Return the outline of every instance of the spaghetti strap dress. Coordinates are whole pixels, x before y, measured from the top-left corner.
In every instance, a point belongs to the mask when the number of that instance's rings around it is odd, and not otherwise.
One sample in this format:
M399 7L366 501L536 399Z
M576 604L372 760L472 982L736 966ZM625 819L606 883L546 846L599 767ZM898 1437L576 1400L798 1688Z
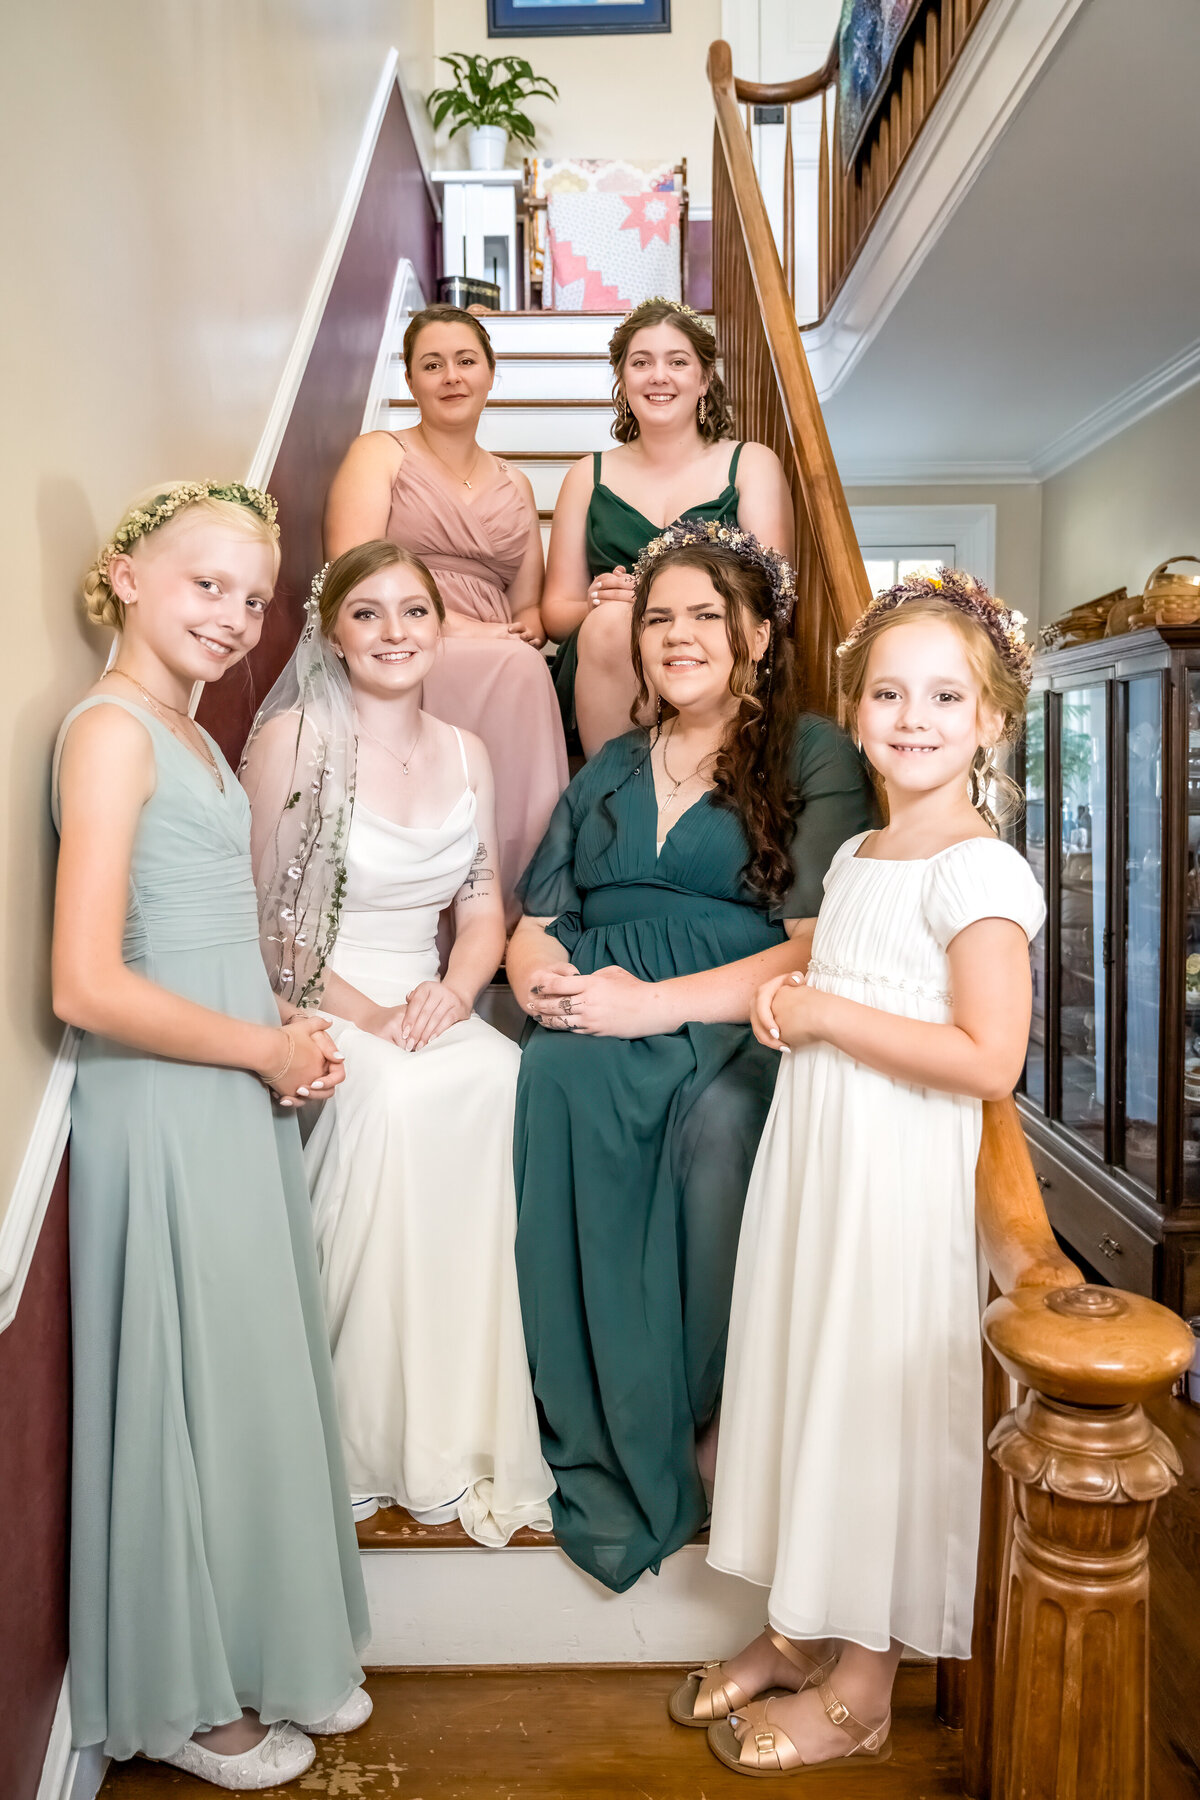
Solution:
M585 547L589 581L620 566L630 572L645 545L664 530L602 482L602 451L593 452L593 486L585 521ZM578 638L581 627L576 627L559 645L553 668L553 679L565 729L569 735L577 730L574 689L578 665ZM735 480L742 446L740 441L733 449L724 490L713 500L688 508L684 516L724 524L737 524L739 495Z
M756 1042L748 1023L690 1023L675 1032L630 1039L531 1028L522 1057L516 1104L517 1269L544 1454L559 1484L551 1502L557 1539L572 1559L610 1589L621 1592L701 1529L707 1506L695 1459L695 1435L710 1421L720 1395L731 1290L743 1200L777 1073L779 1057ZM738 815L708 795L682 813L656 855L657 809L646 731L610 740L571 782L525 880L527 912L545 919L581 974L616 965L649 982L716 968L784 942L783 918L816 916L825 869L846 832L871 822L873 803L865 767L849 740L825 718L801 719L792 753L799 822L791 848L795 885L774 914L745 883L748 846Z
M74 1345L74 1415L69 1662L75 1741L117 1757L170 1755L193 1733L257 1710L264 1721L319 1719L344 1702L363 1677L357 1657L370 1632L345 1475L297 1119L275 1109L267 1090L249 1071L174 1061L84 1033L71 1105L71 1274ZM133 850L123 957L128 967L177 995L244 1020L277 1025L277 1007L261 958L246 795L211 737L224 788L160 721L132 701L95 694L67 714L55 753L55 804L61 747L75 718L95 704L117 705L142 723L153 745L157 785L141 814Z
M434 666L424 682L422 706L434 716L483 738L494 773L500 881L510 929L520 915L515 886L540 841L568 775L566 747L549 666L542 653L520 639L442 636ZM469 505L429 462L406 447L394 481L386 537L420 557L434 576L447 611L494 624L511 621L508 590L524 559L534 518L502 461L500 481L480 490Z

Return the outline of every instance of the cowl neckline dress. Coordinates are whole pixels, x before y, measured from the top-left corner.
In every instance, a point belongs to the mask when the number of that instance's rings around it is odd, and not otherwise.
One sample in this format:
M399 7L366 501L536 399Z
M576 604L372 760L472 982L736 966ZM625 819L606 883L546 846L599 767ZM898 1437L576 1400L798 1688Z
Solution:
M593 485L585 518L585 553L590 580L619 566L631 571L645 545L667 528L657 524L602 481L602 451L593 452ZM577 626L559 645L552 673L566 731L576 731L575 684L578 667L578 639L581 626ZM689 507L681 517L696 518L720 524L737 524L739 497L736 479L742 442L733 447L725 487L714 499Z
M71 1268L74 1357L70 1658L75 1743L102 1743L113 1757L172 1754L195 1730L229 1722L250 1706L265 1720L323 1718L362 1681L356 1654L369 1637L366 1603L344 1470L297 1119L273 1106L268 1090L249 1071L174 1061L83 1033L71 1106ZM237 1018L278 1026L278 1011L261 958L247 797L213 739L207 739L224 781L223 793L195 755L143 707L113 695L93 695L66 715L55 757L77 715L95 705L117 705L144 725L154 750L155 789L141 812L133 847L123 961L165 989Z
M499 872L510 928L520 914L515 895L518 879L532 857L568 776L565 742L549 667L541 653L519 639L475 639L443 635L423 692L423 708L448 723L477 733L485 743L494 773ZM508 592L526 554L531 526L531 511L501 461L501 478L466 501L430 461L406 447L393 484L386 536L421 558L435 578L447 611L494 624L512 621Z
M552 1502L556 1537L574 1561L616 1592L696 1535L707 1509L695 1457L695 1436L711 1419L721 1388L730 1293L743 1198L779 1060L755 1040L747 1023L689 1023L676 1032L631 1039L570 1034L534 1026L527 1038L518 1085L515 1142L518 1207L517 1268L544 1453L559 1484ZM799 723L792 762L800 812L792 853L795 882L783 906L773 914L744 882L748 846L737 815L708 794L679 817L656 856L658 814L646 731L611 740L571 782L524 883L526 912L545 919L581 974L616 965L649 982L715 968L784 942L783 918L814 915L825 868L846 831L869 823L873 808L865 769L849 741L826 720L808 716Z

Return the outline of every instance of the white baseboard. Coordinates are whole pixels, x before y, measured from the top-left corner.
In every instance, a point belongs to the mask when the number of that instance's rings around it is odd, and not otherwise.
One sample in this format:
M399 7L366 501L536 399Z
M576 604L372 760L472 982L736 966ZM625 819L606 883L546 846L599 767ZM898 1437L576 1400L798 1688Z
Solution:
M109 1759L98 1744L81 1749L72 1749L68 1670L64 1676L35 1800L95 1800L107 1771Z
M69 1102L74 1079L78 1034L69 1027L63 1033L11 1196L0 1224L0 1333L10 1324L16 1313L69 1134Z

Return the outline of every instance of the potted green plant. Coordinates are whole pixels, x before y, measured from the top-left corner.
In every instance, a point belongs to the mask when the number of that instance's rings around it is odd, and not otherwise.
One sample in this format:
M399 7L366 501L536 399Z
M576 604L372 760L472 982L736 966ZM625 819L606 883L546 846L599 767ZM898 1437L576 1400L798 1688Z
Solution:
M447 118L455 120L449 136L470 127L468 145L470 166L474 169L501 169L504 165L508 137L532 147L535 135L533 125L521 105L532 97L558 98L557 86L545 78L535 75L528 60L511 54L492 59L483 56L452 53L438 58L451 66L456 84L433 90L427 102L434 127L439 128Z

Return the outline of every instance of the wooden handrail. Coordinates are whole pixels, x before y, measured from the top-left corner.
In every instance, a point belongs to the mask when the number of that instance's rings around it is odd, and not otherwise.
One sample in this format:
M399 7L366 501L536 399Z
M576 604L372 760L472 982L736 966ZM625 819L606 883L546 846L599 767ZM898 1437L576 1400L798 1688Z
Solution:
M835 81L839 67L839 41L835 38L832 48L824 65L814 73L788 81L773 83L754 82L734 77L735 95L738 101L756 104L791 104L814 97L824 91Z
M1181 1320L1156 1304L1085 1283L1051 1230L1012 1098L985 1104L976 1174L976 1221L997 1294L985 1316L985 1431L993 1452L984 1481L972 1660L961 1677L939 1676L940 1701L964 1726L963 1792L974 1800L1023 1800L1033 1794L1088 1800L1095 1794L1138 1800L1148 1793L1147 1533L1156 1498L1170 1489L1179 1463L1168 1441L1144 1417L1142 1399L1169 1384L1191 1359L1192 1336ZM794 310L755 172L739 102L764 94L734 80L728 44L716 42L707 59L714 104L714 303L728 387L741 435L761 437L780 454L792 485L797 526L797 640L811 695L829 705L833 644L870 600L866 574L810 375ZM983 0L928 0L934 39L944 14L960 41ZM899 140L913 130L911 81L906 106L898 92L893 107ZM844 204L831 218L832 240L844 248L855 221ZM1008 1410L1012 1378L1031 1389L1017 1410Z

